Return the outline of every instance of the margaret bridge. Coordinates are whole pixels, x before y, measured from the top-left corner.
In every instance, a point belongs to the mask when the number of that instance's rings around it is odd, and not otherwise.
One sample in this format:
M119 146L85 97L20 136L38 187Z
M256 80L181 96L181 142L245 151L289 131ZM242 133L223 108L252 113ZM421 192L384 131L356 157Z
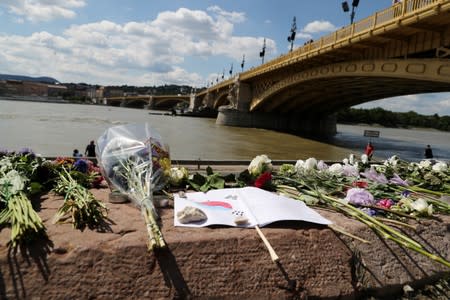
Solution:
M216 123L224 125L264 128L310 135L323 135L335 133L336 129L335 112L344 108L367 102L395 96L436 92L450 92L450 0L403 0L403 1L350 25L259 66L238 74L231 78L189 96L180 97L179 101L189 101L191 111L205 106L219 111Z

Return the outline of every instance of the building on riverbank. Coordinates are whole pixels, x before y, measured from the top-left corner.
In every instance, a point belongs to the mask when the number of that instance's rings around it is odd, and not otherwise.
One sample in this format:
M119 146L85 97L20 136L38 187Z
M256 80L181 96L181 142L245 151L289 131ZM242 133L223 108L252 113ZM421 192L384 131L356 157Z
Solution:
M63 85L43 83L39 82L26 81L16 80L2 80L0 83L0 95L5 96L23 96L46 97L61 97L67 91L67 87Z

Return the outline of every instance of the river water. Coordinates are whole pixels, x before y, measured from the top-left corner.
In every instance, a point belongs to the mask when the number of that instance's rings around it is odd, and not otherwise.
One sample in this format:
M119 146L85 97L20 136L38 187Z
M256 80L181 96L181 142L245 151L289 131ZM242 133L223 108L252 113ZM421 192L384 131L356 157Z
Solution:
M90 140L96 140L107 128L123 124L148 122L162 137L164 141L170 148L171 159L236 160L251 160L255 155L266 154L273 160L293 160L314 157L325 160L338 161L352 153L360 154L369 140L363 136L364 130L380 130L380 138L371 138L375 148L375 156L383 160L395 154L406 160L412 161L423 159L423 148L429 143L432 147L436 158L446 160L450 159L450 133L431 130L412 130L343 125L338 125L338 134L324 142L320 142L288 134L263 129L231 127L216 125L214 119L159 115L154 111L106 106L50 103L0 100L0 149L14 151L27 147L44 156L70 156L76 147L83 153Z

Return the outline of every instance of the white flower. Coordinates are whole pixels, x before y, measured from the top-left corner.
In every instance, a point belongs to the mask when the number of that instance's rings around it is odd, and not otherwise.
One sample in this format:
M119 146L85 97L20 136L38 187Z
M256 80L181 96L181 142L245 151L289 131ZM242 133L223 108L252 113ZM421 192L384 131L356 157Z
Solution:
M431 216L433 213L433 209L432 204L428 205L427 201L425 199L421 198L418 199L411 203L411 207L415 210L421 214Z
M303 171L305 162L302 160L297 160L297 161L295 165L295 169L297 173L301 173Z
M361 157L361 161L363 164L367 164L369 162L368 157L366 154L362 154Z
M359 173L358 168L355 166L349 165L345 165L342 170L344 174L344 175L349 176L358 177Z
M445 172L448 168L447 164L444 162L440 161L438 162L432 166L432 170L439 172Z
M397 165L398 161L398 156L396 155L394 155L392 156L384 162L384 165L389 166L395 167Z
M422 160L419 164L419 168L429 168L431 165L431 161L429 160Z
M254 176L258 176L267 171L271 171L273 167L272 168L271 160L267 157L269 156L262 154L264 155L259 155L254 158L251 162L248 168L249 173Z
M187 179L189 175L187 169L184 167L172 167L170 170L170 174L169 181L172 185L176 186L180 185L183 181Z
M346 165L350 164L349 163L349 159L348 158L344 158L343 160L343 164Z
M327 170L329 168L327 164L322 160L320 160L317 164L318 171L319 170Z
M311 170L316 168L317 166L317 160L315 158L311 157L312 158L308 158L305 162L303 166L305 170Z
M343 172L343 166L341 164L337 163L333 164L328 168L329 173L333 173L337 175L341 175Z
M349 164L354 165L355 161L355 159L354 154L350 154L349 159Z

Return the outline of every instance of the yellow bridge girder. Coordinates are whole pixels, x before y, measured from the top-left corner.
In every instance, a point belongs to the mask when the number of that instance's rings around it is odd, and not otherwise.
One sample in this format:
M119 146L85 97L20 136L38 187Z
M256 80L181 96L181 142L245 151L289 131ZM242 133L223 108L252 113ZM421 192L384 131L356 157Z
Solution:
M340 63L314 68L293 74L277 82L252 99L250 106L250 111L278 111L285 112L294 110L302 111L323 105L322 109L316 108L315 111L319 110L328 111L379 99L402 95L432 92L450 92L450 60L434 59L390 59L388 60L372 60Z
M248 103L248 110L252 112L260 111L267 112L318 111L326 111L330 112L334 109L389 97L418 93L449 91L450 77L450 0L405 0L396 4L330 34L259 66L246 71L196 94L199 99L208 99L208 104L213 104L215 108L223 103L226 98L223 94L244 83L252 93L250 99L240 99L241 93L233 94L242 103Z

